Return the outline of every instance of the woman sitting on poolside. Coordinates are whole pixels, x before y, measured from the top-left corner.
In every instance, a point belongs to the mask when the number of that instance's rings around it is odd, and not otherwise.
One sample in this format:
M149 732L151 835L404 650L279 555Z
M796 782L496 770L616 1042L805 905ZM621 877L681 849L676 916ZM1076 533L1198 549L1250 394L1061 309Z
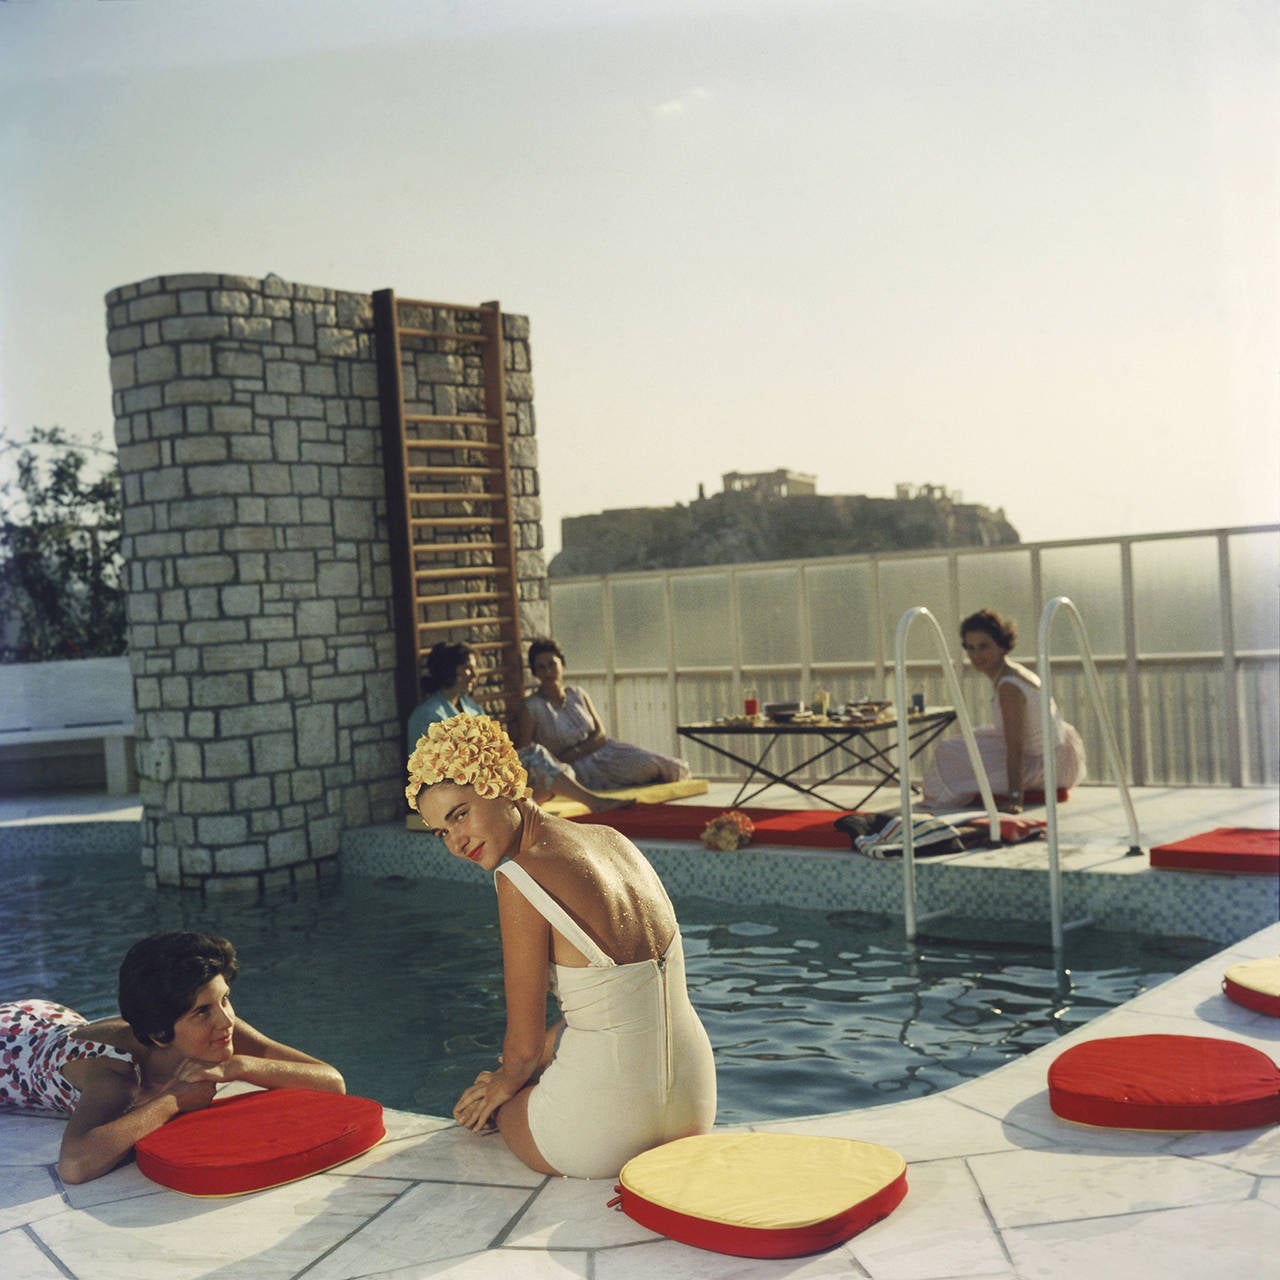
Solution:
M70 1114L57 1161L59 1175L67 1184L84 1182L109 1172L130 1154L135 1144L178 1114L208 1107L219 1084L239 1080L265 1088L293 1087L345 1094L343 1076L331 1065L270 1039L234 1015L228 991L239 970L232 943L208 933L175 932L153 935L132 945L119 969L120 1016L89 1022L67 1007L38 998L0 1004L0 1105Z
M426 655L428 697L415 708L408 720L408 748L410 752L431 723L458 715L485 716L485 711L469 696L478 672L472 649L464 643L439 642ZM602 812L630 806L634 800L605 797L581 785L568 765L558 760L541 745L531 742L520 750L520 759L526 770L537 801L543 802L553 795L584 804L592 812Z
M716 1093L712 1047L687 995L681 938L674 912L659 877L634 844L610 827L555 819L529 801L524 770L509 738L493 719L463 716L430 725L408 762L407 800L453 855L471 860L493 875L497 892L506 1003L506 1030L498 1069L480 1073L454 1106L454 1119L473 1131L495 1123L514 1155L539 1172L587 1178L614 1177L631 1156L675 1138L709 1131L715 1119ZM547 989L557 993L564 1021L546 1029Z
M589 695L581 688L564 684L565 655L554 640L540 638L528 647L528 666L539 682L539 688L526 698L514 724L514 736L518 745L537 742L573 768L580 782L601 791L688 779L690 772L687 762L608 737Z
M1044 786L1044 747L1041 735L1041 685L1037 675L1008 657L1018 638L1015 623L985 608L964 619L960 628L963 647L973 669L990 680L993 687L993 712L997 723L975 727L975 740L994 794L1003 797L1002 810L1020 814L1025 790ZM924 803L933 807L970 804L980 791L962 737L949 737L939 743L923 777ZM1086 770L1084 745L1077 730L1062 719L1055 704L1051 706L1057 786L1068 789L1084 779Z

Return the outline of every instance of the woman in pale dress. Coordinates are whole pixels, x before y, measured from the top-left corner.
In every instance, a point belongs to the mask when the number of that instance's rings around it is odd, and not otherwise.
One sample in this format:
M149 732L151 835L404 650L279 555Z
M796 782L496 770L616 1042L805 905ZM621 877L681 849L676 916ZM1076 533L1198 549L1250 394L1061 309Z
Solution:
M555 640L539 639L529 645L529 667L540 685L525 701L514 723L514 738L520 748L537 741L559 760L571 765L580 782L598 792L687 779L691 775L687 762L609 738L588 694L581 688L564 684L565 656Z
M483 716L486 712L470 695L480 672L473 650L464 642L438 642L426 655L425 698L410 715L407 728L408 748L410 752L431 723L446 720L460 714ZM602 796L580 783L569 765L557 759L541 745L531 742L520 750L520 759L526 770L537 801L543 803L553 796L585 805L592 812L603 812L631 806L634 800Z
M481 1072L459 1098L452 1113L459 1124L476 1132L495 1124L514 1155L538 1172L586 1178L615 1178L624 1163L646 1149L712 1128L717 1104L712 1048L687 994L681 936L671 903L653 867L623 834L604 825L582 824L548 815L529 799L525 771L509 738L494 720L464 715L431 724L408 760L406 798L453 855L474 863L492 875L497 895L507 1015L502 1054L494 1070ZM547 1028L547 990L555 992L564 1017Z
M975 740L995 797L1002 797L1001 810L1020 814L1025 791L1044 787L1044 746L1042 741L1040 680L1037 675L1008 657L1017 640L1016 624L985 608L965 618L960 627L963 648L973 669L990 680L993 687L993 724L975 727ZM924 804L935 807L954 807L972 803L980 793L962 737L950 737L939 743L924 775ZM1063 720L1055 703L1052 708L1057 787L1067 789L1082 781L1087 773L1083 742L1075 728Z

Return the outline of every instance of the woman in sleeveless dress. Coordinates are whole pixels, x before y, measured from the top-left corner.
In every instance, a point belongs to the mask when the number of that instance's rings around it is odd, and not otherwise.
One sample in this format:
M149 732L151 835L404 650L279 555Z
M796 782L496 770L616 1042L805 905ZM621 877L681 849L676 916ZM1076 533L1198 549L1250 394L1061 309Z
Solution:
M539 743L559 760L571 765L581 783L595 790L611 790L686 779L691 775L687 762L608 737L588 694L581 688L564 684L565 655L553 639L534 640L528 651L529 668L539 682L539 688L525 699L514 725L514 738L521 749L528 743Z
M586 1178L613 1178L630 1157L661 1143L710 1130L715 1120L716 1092L712 1047L687 995L681 936L673 908L655 871L630 841L609 827L558 820L529 801L525 774L510 740L493 720L461 716L429 726L408 762L407 800L455 856L470 860L494 876L501 929L506 1018L502 1055L495 1070L482 1072L458 1100L453 1113L460 1126L479 1131L494 1122L514 1154L537 1172ZM564 1017L548 1030L546 1026L546 991L556 993Z
M469 696L479 673L472 647L462 642L441 642L432 646L426 657L426 697L410 715L407 726L408 748L410 752L430 724L461 714L483 716L487 712ZM603 796L581 784L570 766L559 760L538 743L531 742L518 752L536 799L543 801L554 796L585 805L590 812L604 812L633 805L635 800Z
M990 680L993 687L993 724L976 727L973 734L995 797L1002 797L1001 810L1012 813L1022 812L1024 791L1043 787L1045 746L1042 740L1040 679L1031 671L1007 657L1017 641L1016 625L993 611L984 609L965 618L960 628L963 647L973 669ZM937 807L970 804L980 792L962 737L951 737L940 742L924 774L924 804ZM1063 720L1055 703L1052 707L1056 784L1062 788L1071 788L1087 776L1084 745L1076 728Z
M329 1064L269 1038L235 1016L228 991L240 968L233 947L226 939L207 933L179 932L152 935L132 945L119 970L120 1015L89 1022L73 1010L45 999L27 999L0 1004L0 1105L69 1115L59 1151L58 1172L64 1183L80 1183L107 1173L130 1155L135 1144L178 1114L210 1106L217 1085L238 1080L266 1088L302 1088L344 1094L342 1075Z

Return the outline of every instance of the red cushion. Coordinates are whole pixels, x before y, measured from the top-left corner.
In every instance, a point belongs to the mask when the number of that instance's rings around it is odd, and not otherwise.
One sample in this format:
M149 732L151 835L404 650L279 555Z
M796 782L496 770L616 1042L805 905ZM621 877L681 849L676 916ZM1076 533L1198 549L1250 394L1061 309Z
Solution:
M1022 792L1021 803L1025 806L1036 806L1043 805L1046 801L1046 793L1041 789L1029 789ZM1056 792L1056 798L1059 803L1068 802L1070 793L1066 787L1057 787ZM993 793L993 799L998 807L1009 803L1009 797L1002 793Z
M610 825L632 839L658 839L698 841L707 822L725 812L723 807L677 804L637 805L625 809L576 815L574 821ZM737 810L748 815L756 829L751 844L849 849L849 837L832 825L840 813L836 810L779 810L764 808L744 808Z
M1275 874L1280 871L1280 830L1245 828L1221 828L1179 841L1150 848L1151 867L1256 874Z
M684 1138L660 1146L630 1160L621 1170L618 1203L638 1223L680 1242L723 1253L749 1257L793 1257L830 1248L890 1214L906 1195L905 1161L898 1153L879 1145L846 1139L768 1132L723 1132Z
M1242 1043L1214 1038L1172 1035L1142 1035L1093 1040L1064 1051L1049 1067L1048 1078L1052 1112L1064 1119L1104 1127L1159 1130L1241 1129L1280 1123L1280 1070L1266 1054Z
M300 1089L256 1091L213 1102L209 1108L182 1114L138 1142L135 1149L139 1171L162 1185L192 1196L226 1196L242 1194L289 1182L335 1166L373 1147L385 1136L380 1103L364 1098Z
M1230 967L1225 971L1223 983L1224 993L1235 1002L1254 1011L1280 1018L1280 957L1267 957L1239 963Z

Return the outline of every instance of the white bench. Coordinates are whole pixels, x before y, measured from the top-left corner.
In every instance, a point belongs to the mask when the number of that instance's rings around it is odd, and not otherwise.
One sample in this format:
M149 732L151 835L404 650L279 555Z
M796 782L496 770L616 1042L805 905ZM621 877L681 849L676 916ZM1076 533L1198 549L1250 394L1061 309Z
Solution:
M65 753L83 755L85 745L101 750L105 766L107 791L116 796L136 791L136 774L132 757L135 729L131 674L127 657L0 665L0 771L6 771L5 760L20 761L28 771L37 758L48 758L55 770L59 744L82 749Z

